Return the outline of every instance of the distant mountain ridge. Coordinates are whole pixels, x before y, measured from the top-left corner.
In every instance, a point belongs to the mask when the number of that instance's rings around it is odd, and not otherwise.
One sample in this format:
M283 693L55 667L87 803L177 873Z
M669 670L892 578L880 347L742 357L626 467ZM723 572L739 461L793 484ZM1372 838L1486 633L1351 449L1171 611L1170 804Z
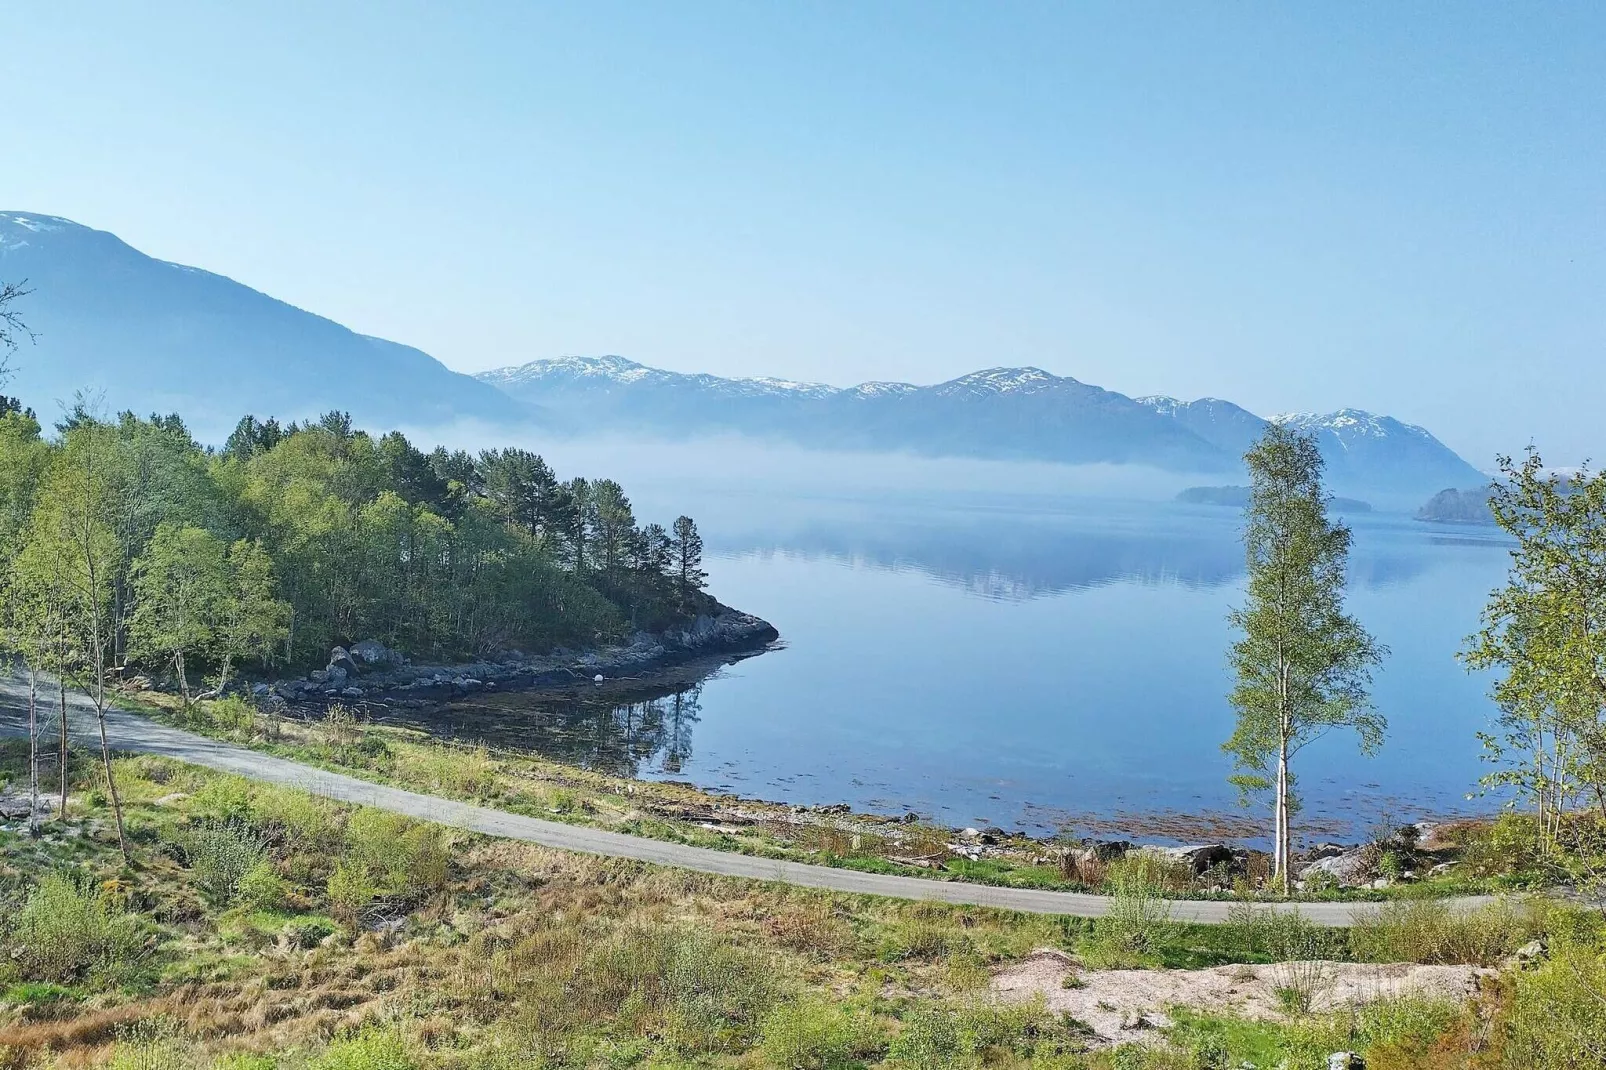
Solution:
M202 432L226 429L247 412L293 420L340 408L367 426L438 424L457 419L528 423L534 414L491 386L449 369L419 349L364 335L275 299L221 275L148 257L112 235L59 217L0 210L0 280L26 284L31 293L15 307L38 339L24 346L13 357L14 378L5 388L37 409L46 421L79 390L102 393L108 406L141 412L180 410Z
M846 388L765 378L728 378L655 369L618 356L570 356L483 372L477 377L519 399L540 405L575 426L623 428L669 435L734 432L784 440L812 448L904 450L922 454L1085 463L1134 463L1187 472L1233 472L1268 420L1228 401L1210 398L1187 402L1162 395L1134 398L1029 366L989 368L933 385L873 381ZM1293 414L1274 417L1316 435L1335 486L1416 493L1482 479L1477 470L1422 428L1353 408L1325 414Z

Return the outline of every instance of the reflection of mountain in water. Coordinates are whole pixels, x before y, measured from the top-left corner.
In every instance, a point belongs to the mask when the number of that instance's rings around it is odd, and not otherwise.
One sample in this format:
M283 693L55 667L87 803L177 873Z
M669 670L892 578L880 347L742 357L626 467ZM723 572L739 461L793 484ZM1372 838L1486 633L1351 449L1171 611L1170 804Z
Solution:
M995 512L925 511L916 518L844 515L812 518L789 530L767 530L711 544L720 553L791 553L897 570L917 570L991 600L1022 600L1121 583L1209 588L1236 582L1245 570L1236 518L1157 509L1152 513L1126 518L1059 516L1047 517ZM1352 582L1367 587L1389 586L1419 574L1428 564L1427 547L1368 538L1364 532L1357 540L1351 567Z
M425 730L434 735L538 754L551 759L614 775L634 777L654 773L677 775L692 755L692 730L700 715L702 682L678 690L646 689L622 703L617 693L551 696L511 693L428 711L398 710L386 715L387 721Z

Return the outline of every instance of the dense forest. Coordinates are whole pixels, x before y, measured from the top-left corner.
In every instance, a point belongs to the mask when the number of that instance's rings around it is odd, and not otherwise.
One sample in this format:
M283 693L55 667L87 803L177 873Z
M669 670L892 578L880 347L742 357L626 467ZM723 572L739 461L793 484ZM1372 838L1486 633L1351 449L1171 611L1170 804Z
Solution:
M614 480L559 479L541 457L521 449L423 452L398 431L374 437L337 412L301 426L245 417L220 451L199 445L178 416L97 418L80 405L46 433L32 412L8 398L0 403L0 548L4 551L6 645L49 667L134 665L177 672L182 689L249 664L322 665L332 645L371 637L419 656L445 659L604 642L638 629L660 630L710 608L695 523L682 516L669 527L639 523L622 488Z

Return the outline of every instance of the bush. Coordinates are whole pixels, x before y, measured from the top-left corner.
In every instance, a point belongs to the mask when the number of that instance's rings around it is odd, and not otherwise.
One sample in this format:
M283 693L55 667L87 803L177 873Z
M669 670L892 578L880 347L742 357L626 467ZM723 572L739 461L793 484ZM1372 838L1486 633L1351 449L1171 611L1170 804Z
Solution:
M9 935L10 956L26 979L65 982L90 974L113 971L127 966L142 952L136 918L108 906L88 879L62 873L43 877L12 924Z
M327 895L331 913L349 927L356 927L363 912L379 893L364 867L342 860L336 866L327 883Z
M241 901L259 910L274 910L283 906L287 900L288 892L285 882L274 865L270 861L262 860L255 865L239 880L238 895Z
M373 1029L333 1043L322 1053L307 1064L307 1070L416 1070L417 1064L413 1061L401 1036L396 1031Z
M193 794L191 802L194 809L220 821L243 824L249 823L253 817L253 788L242 776L220 775L209 780Z
M1130 965L1157 948L1169 928L1169 906L1164 898L1166 881L1171 866L1165 861L1135 853L1110 864L1106 880L1110 896L1107 914L1096 922L1093 939L1087 949L1093 959L1109 966Z
M1503 1040L1503 1065L1516 1070L1559 1070L1606 1065L1606 946L1576 943L1569 940L1558 944L1549 960L1537 969L1516 975L1510 998L1498 1022Z
M1413 962L1427 964L1450 964L1497 965L1524 944L1545 933L1551 914L1544 904L1529 899L1515 903L1503 899L1471 911L1459 912L1442 900L1408 899L1388 902L1358 915L1350 931L1351 949L1357 960L1375 962Z
M771 1065L786 1070L827 1070L847 1064L857 1055L873 1049L877 1038L867 1036L867 1031L840 1005L817 999L785 1004L772 1011L762 1025L760 1049Z
M438 826L420 824L400 815L372 808L362 808L352 815L346 826L347 862L364 872L374 887L374 894L411 894L442 890L447 883L449 852L443 831Z
M1005 1003L977 1002L957 1006L921 1005L905 1020L904 1028L889 1046L887 1063L910 1070L941 1070L950 1066L999 1062L988 1054L1031 1055L1039 1039L1051 1031L1051 1022L1041 1003Z
M343 815L339 808L325 800L304 792L281 788L263 788L256 792L253 802L254 822L265 828L280 831L285 839L304 849L332 851L341 843L343 832Z
M231 904L239 894L242 880L266 859L266 847L260 836L245 826L225 821L210 821L183 831L178 841L202 891L213 901L221 905Z

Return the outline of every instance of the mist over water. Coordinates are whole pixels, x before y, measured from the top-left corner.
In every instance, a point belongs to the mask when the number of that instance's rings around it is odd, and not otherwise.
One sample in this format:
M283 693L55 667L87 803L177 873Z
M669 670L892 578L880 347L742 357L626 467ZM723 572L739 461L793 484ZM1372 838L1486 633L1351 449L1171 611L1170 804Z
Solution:
M682 780L752 796L809 804L842 802L891 813L913 810L953 825L992 824L1041 832L1126 814L1239 812L1220 743L1231 731L1228 610L1242 600L1244 576L1237 510L1170 502L1186 478L1152 472L765 451L749 443L648 449L609 442L538 445L562 474L607 475L621 480L644 521L696 516L707 543L711 591L727 603L770 619L783 635L783 647L722 669L688 689L645 694L633 702L501 698L495 724L466 723L461 728L621 773ZM1376 678L1375 699L1391 723L1383 754L1367 760L1342 733L1309 746L1297 763L1310 835L1354 835L1386 815L1399 819L1489 809L1489 800L1467 801L1483 768L1475 735L1494 715L1484 680L1466 674L1454 656L1507 565L1507 547L1493 534L1421 524L1399 512L1355 515L1350 606L1393 652Z

